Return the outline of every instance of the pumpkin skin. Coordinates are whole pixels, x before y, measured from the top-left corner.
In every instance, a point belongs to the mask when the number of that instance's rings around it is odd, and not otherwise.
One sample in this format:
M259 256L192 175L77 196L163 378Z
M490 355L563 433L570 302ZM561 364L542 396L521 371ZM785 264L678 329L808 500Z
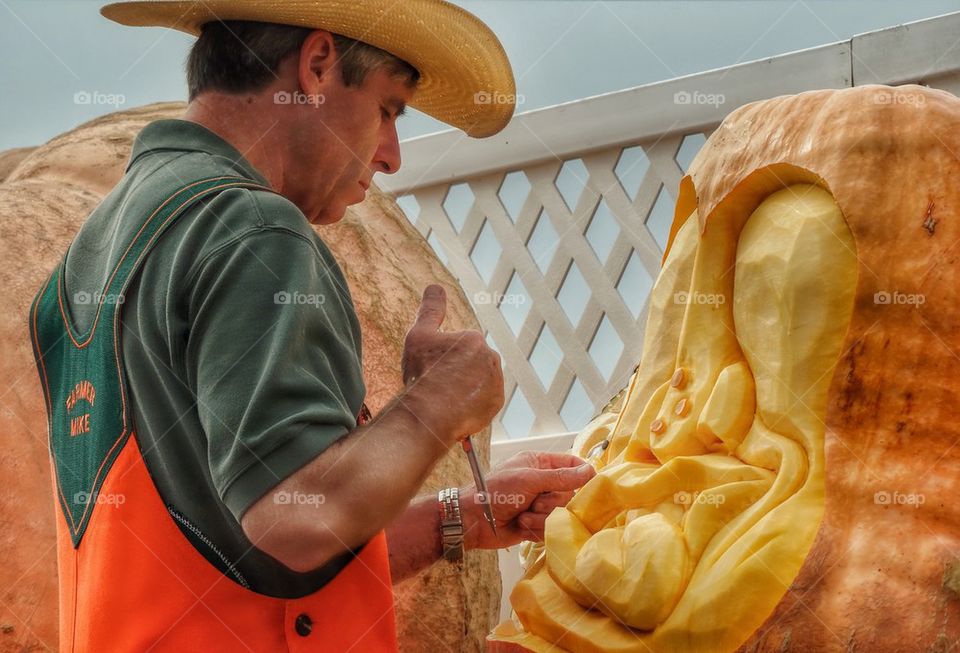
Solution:
M576 529L559 509L548 519L546 557L532 564L510 597L519 620L498 627L491 650L743 651L941 651L960 641L960 511L954 501L960 468L959 430L952 415L960 388L960 315L957 306L960 200L960 100L947 93L916 86L867 86L835 91L816 91L749 104L731 114L705 144L682 183L668 252L651 301L642 362L622 399L606 408L579 436L574 451L583 455L598 441L614 433L597 476L565 510L585 517L588 530L604 529L602 505L621 509L610 479L625 461L654 468L678 464L663 440L688 447L679 458L715 460L726 453L741 458L751 437L713 440L711 428L738 435L753 392L762 425L790 426L789 421L770 419L770 410L784 404L783 386L808 387L806 416L821 435L800 442L809 465L800 487L820 485L809 492L795 491L780 527L763 531L772 536L754 560L767 557L758 577L747 574L744 564L696 568L689 578L713 571L712 584L686 584L670 616L645 630L628 629L606 609L585 610L562 573L551 573L551 556L566 555ZM692 414L700 413L693 439L676 438L669 425L652 434L649 419L660 416L676 364L684 358L684 307L671 302L673 289L684 289L707 257L700 249L724 250L712 234L726 223L738 234L734 275L743 274L730 302L738 342L756 383L753 389L741 370L732 369L716 402L694 397ZM806 214L806 224L824 227L822 210L833 201L850 241L829 253L805 227L767 237L749 233L797 210L781 197L807 188L823 202ZM758 472L751 491L740 491L742 506L721 505L729 520L705 547L709 550L772 491ZM762 306L747 291L765 277L777 311L751 319L736 310ZM784 340L782 335L808 326L790 319L806 315L823 333ZM804 357L827 365L824 380L802 379ZM730 370L723 343L713 339L706 346ZM809 306L798 308L776 290L787 286ZM687 464L676 481L694 482L702 473ZM810 287L818 276L794 264L804 261L824 279ZM840 241L845 236L837 223L825 219ZM784 467L752 465L775 472L778 483ZM687 391L696 396L696 368ZM686 533L691 552L698 532ZM764 366L781 366L764 379ZM753 360L743 340L753 343ZM707 386L720 376L713 369Z

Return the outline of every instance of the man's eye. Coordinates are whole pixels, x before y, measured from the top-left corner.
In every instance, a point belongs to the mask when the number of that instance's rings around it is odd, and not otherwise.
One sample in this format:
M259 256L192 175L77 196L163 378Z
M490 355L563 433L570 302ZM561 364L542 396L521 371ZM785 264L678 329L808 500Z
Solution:
M386 108L382 107L381 108L381 114L383 119L388 119L391 117L389 112Z

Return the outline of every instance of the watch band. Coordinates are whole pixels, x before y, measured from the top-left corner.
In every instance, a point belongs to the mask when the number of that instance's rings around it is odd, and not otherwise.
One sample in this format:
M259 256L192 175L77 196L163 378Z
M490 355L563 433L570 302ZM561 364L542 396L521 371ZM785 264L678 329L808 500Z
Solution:
M462 563L464 554L464 534L459 501L459 488L454 487L441 490L438 494L438 506L440 515L441 540L444 559L454 563Z

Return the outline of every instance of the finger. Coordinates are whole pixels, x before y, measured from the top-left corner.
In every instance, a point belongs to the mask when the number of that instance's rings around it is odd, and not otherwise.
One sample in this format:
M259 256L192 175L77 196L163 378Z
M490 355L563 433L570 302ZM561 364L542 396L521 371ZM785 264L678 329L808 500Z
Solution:
M567 492L575 490L581 487L596 475L596 471L590 464L586 463L576 467L567 467L556 469L527 469L530 484L540 493L555 492Z
M498 530L500 548L511 546L526 540L538 542L542 542L544 536L543 531L533 531L523 528L515 521Z
M503 467L507 468L514 467L531 467L541 469L554 469L574 467L584 464L584 460L574 455L568 453L539 451L521 451L505 461Z
M530 509L531 512L546 514L550 514L555 508L566 506L568 502L572 499L574 493L570 491L568 492L549 492L541 495L535 500Z
M544 541L545 535L544 531L540 531L524 529L518 529L520 533L519 538L521 541L542 542Z
M541 538L545 527L545 521L548 515L526 512L520 514L517 520L519 526L526 531L528 531L539 534Z
M446 295L443 286L432 284L425 288L418 314L411 331L438 331L444 320L446 309Z
M537 466L541 469L575 468L585 463L586 461L575 455L563 452L545 452L538 452L537 459Z

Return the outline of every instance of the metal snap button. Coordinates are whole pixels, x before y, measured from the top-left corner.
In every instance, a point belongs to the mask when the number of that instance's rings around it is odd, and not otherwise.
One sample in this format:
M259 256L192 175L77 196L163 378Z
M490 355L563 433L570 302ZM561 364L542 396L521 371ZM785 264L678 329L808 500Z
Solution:
M297 616L295 623L295 630L300 636L307 637L312 631L312 620L306 613L302 613Z

